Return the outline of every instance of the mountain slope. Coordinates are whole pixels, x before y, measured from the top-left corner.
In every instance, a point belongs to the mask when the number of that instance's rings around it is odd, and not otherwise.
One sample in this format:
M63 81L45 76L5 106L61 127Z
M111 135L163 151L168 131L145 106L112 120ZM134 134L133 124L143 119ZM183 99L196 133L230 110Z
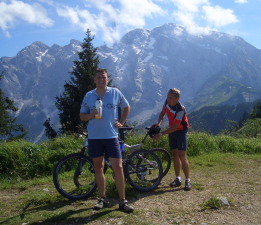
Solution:
M39 42L35 42L22 50L14 57L10 58L4 57L0 59L0 71L5 71L3 81L0 85L10 98L14 100L19 109L16 115L18 118L18 122L22 123L29 132L29 138L36 141L42 138L44 130L43 123L50 116L58 125L58 113L55 104L55 97L62 92L65 80L69 79L69 71L71 71L73 60L76 60L78 56L76 53L81 50L80 41L72 40L69 45L62 47L55 45L49 47L43 43Z
M252 87L245 90L245 96L250 95L252 100L260 97L261 71L261 51L247 43L241 38L218 32L210 32L209 34L197 36L189 34L184 27L173 24L166 24L151 31L139 29L130 32L125 35L119 43L115 44L112 48L104 47L100 47L101 66L109 68L113 76L114 83L122 89L131 101L133 112L132 116L133 120L143 121L149 119L152 114L160 109L165 98L168 90L173 87L177 87L181 89L182 97L181 101L187 105L189 111L208 105L223 104L221 103L235 104L247 101L246 96L244 99L236 94L242 95L239 90L235 93L229 91L229 84L226 90L222 90L228 93L224 101L217 100L210 102L206 95L205 101L199 93L209 94L209 86L218 87L218 83L227 81L222 78L227 76L228 82L237 83L237 86ZM198 97L202 99L198 103ZM235 100L230 102L231 97ZM213 91L214 95L218 92Z
M218 76L208 80L201 88L196 94L197 98L195 100L193 104L193 111L201 108L206 106L225 105L236 105L240 103L247 102L251 102L256 99L260 98L261 94L261 91L254 88L241 83L232 79L232 78L225 76Z
M224 130L229 128L232 124L235 126L234 122L239 122L240 123L248 117L251 113L253 108L257 103L258 102L246 102L248 103L243 103L236 105L211 106L204 107L196 111L189 113L189 118L191 125L191 129L195 131L206 131L213 134L217 134ZM227 123L227 121L230 121L232 123Z
M166 98L167 93L170 88L176 87L181 90L181 101L187 108L189 112L207 106L222 105L227 104L232 105L252 101L261 98L260 88L261 84L261 51L246 42L242 38L218 32L211 31L207 34L195 35L189 34L184 26L173 24L167 24L150 30L138 29L128 32L119 42L110 47L101 45L98 50L100 61L100 67L108 68L114 85L121 89L131 104L130 122L135 122L141 125L148 120L155 120ZM76 53L81 50L80 41L72 40L69 44L63 47L56 45L50 47L40 42L36 42L22 50L14 57L0 57L0 71L5 71L5 76L0 85L4 90L7 96L11 97L19 108L18 119L30 132L30 138L36 140L42 139L43 131L43 123L49 116L57 128L58 124L58 114L55 104L55 97L63 92L63 86L68 77L74 62L78 57Z

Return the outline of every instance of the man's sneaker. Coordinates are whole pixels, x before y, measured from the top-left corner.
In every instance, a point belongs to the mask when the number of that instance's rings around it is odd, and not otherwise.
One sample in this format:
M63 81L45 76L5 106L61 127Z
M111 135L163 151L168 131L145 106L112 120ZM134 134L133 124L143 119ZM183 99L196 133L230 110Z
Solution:
M184 191L185 190L186 191L190 191L192 187L192 182L191 184L190 180L186 180L185 183Z
M181 182L177 177L171 184L170 182L170 187L177 187L181 186Z
M120 209L126 212L130 213L134 211L134 208L131 206L129 204L127 200L121 200L119 204L119 209Z
M95 210L99 210L103 208L108 207L109 203L108 199L103 197L99 199L97 204L95 205L93 209Z

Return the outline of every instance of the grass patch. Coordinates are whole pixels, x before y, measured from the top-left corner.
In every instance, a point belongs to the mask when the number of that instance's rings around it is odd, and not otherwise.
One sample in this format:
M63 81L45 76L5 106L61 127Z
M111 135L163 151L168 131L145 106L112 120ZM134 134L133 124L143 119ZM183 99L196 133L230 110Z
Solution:
M211 197L209 200L205 201L202 205L202 210L212 209L217 210L227 206L233 205L234 204L234 200L232 198L218 197Z
M13 177L3 178L1 182L0 183L0 190L10 189L11 188L22 189L26 189L32 186L38 185L42 185L48 183L52 183L53 179L52 176L47 176L49 177L43 177L31 179L24 179L17 177Z
M199 183L193 183L193 189L200 191L203 191L205 189L203 184Z
M215 197L211 197L211 198L203 203L203 210L210 209L221 209L223 205L221 200L219 198Z
M29 192L21 196L21 200L23 201L23 208L25 209L29 207L30 206L36 206L52 204L54 203L62 200L62 197L58 195L53 195L53 193L49 192L48 188L47 191L40 190L37 192Z
M10 177L15 178L30 179L52 175L53 168L62 157L71 153L76 153L78 149L82 148L84 142L84 138L76 138L74 135L62 137L39 144L35 144L22 140L18 141L4 142L0 144L0 178L3 179ZM237 138L226 135L221 135L215 136L205 133L190 132L188 143L189 147L188 156L198 156L210 153L220 153L218 152L226 153L257 154L261 154L261 138ZM157 143L150 138L148 138L144 146L145 149L158 148L164 148L168 150L169 148L167 135L164 135ZM144 134L135 133L128 136L127 143L131 145L141 143L144 136ZM211 167L215 166L215 162L210 162L201 166Z
M216 173L228 170L232 171L237 170L241 167L241 166L240 162L244 161L246 157L249 159L254 160L261 156L251 155L247 155L239 153L237 154L228 153L212 152L214 153L207 154L203 154L199 156L194 157L190 157L189 159L191 163L192 170L192 172L194 167L198 167L202 169L203 170L207 170L212 172L215 171Z

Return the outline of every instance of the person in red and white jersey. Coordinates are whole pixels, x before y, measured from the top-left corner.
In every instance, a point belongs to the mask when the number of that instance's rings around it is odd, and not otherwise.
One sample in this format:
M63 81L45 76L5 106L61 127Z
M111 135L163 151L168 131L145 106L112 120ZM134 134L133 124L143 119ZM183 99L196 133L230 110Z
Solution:
M169 122L169 128L159 133L152 138L155 140L159 140L161 136L168 134L169 138L169 144L170 148L173 152L174 160L174 168L176 177L174 181L169 185L172 187L177 187L181 186L182 182L181 175L181 169L183 170L185 177L185 186L184 190L188 191L192 188L192 184L190 180L190 169L189 162L187 158L188 138L188 129L190 126L186 110L184 106L180 102L180 90L176 88L173 88L168 91L167 99L164 104L161 112L159 116L158 123L152 126L160 126L166 114L168 118Z

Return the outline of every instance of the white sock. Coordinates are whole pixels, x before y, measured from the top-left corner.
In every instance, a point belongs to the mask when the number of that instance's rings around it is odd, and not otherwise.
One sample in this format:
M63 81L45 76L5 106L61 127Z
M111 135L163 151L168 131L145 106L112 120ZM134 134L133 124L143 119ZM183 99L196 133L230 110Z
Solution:
M179 176L175 177L181 182L182 180L183 179Z

